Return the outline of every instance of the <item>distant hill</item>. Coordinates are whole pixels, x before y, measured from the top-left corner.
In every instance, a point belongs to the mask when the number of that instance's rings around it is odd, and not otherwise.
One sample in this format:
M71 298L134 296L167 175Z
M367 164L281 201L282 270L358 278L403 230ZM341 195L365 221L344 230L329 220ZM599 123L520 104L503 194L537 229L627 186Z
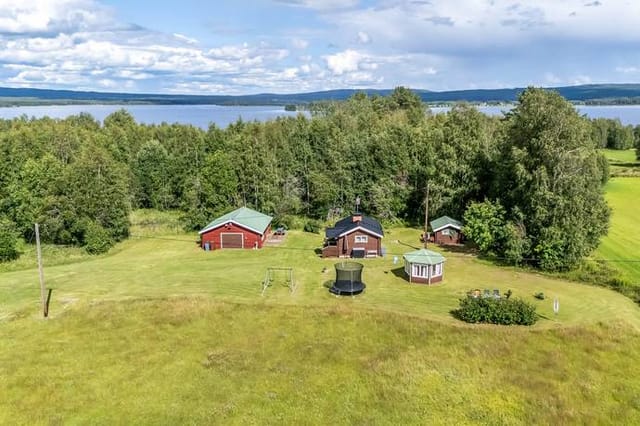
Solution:
M186 95L92 92L23 88L0 88L0 105L61 104L84 103L124 103L163 104L167 105L176 104L252 105L270 105L307 104L313 102L329 100L344 100L359 92L375 95L385 96L393 91L389 89L369 89L361 90L347 89L291 94L274 94L268 93L236 96L224 95ZM594 84L588 85L547 88L557 91L570 101L592 103L640 103L640 84ZM464 101L476 103L497 102L513 102L524 88L507 88L448 91L438 92L418 89L414 90L426 103L443 103Z

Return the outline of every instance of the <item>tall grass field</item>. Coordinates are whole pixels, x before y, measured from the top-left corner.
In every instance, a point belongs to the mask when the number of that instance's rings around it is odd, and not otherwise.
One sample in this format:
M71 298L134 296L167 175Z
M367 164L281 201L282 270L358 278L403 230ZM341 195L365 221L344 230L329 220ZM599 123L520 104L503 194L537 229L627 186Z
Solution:
M38 275L30 245L19 262L2 266L0 274L0 424L533 424L640 424L640 309L630 299L610 290L493 264L464 251L438 249L446 258L444 283L434 286L409 284L403 274L402 254L419 246L420 230L407 228L385 229L386 257L363 260L366 291L358 297L337 298L326 287L335 276L332 260L320 258L316 251L323 239L319 234L291 231L283 242L260 250L202 251L196 243L197 235L182 233L173 215L139 211L133 215L132 237L104 256L90 257L72 248L67 258L64 249L45 248L45 280L53 292L50 319L40 318ZM533 328L462 324L451 315L461 297L473 289L509 291L536 306L541 318ZM608 196L613 211L611 231L596 255L611 258L638 258L637 238L633 232L633 200L640 182L633 178L615 178L607 185ZM267 267L293 267L296 290L291 294L283 273L260 295ZM629 278L638 273L633 264L619 263ZM555 298L561 303L558 314L552 309ZM533 297L540 291L547 296L543 301Z

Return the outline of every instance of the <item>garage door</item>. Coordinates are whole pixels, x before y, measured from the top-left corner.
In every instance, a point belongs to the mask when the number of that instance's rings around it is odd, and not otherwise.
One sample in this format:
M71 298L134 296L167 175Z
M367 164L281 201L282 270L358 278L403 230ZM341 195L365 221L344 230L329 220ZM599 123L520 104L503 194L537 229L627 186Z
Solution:
M243 248L243 233L221 233L221 248Z

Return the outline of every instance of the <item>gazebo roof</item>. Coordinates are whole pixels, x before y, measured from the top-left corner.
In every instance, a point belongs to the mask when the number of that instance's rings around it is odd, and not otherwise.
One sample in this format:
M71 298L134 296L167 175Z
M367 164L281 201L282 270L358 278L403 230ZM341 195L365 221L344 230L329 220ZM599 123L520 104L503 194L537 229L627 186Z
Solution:
M434 265L439 264L445 262L446 258L440 254L436 252L428 250L423 248L419 250L403 254L403 258L408 262L412 263L428 265Z

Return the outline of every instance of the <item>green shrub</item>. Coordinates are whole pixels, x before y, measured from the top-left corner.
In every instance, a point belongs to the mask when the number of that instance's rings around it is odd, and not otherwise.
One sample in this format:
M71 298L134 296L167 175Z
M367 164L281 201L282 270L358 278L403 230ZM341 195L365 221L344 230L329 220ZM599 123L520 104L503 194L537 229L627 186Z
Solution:
M87 227L84 234L85 250L90 254L100 254L105 253L114 245L114 240L106 229L96 222L90 222Z
M12 222L5 220L0 220L0 262L6 262L14 260L18 258L20 254L17 248L18 240L18 235Z
M322 224L317 220L311 219L305 223L304 227L304 231L306 232L315 233L319 233L322 228Z
M281 226L289 230L298 230L302 229L305 225L304 219L298 216L290 215L285 215L276 218L273 223L272 228L276 228Z
M481 298L467 297L460 300L460 307L452 312L455 317L463 321L471 323L487 323L505 325L532 325L537 321L538 317L535 306L532 305L520 299L490 298Z

